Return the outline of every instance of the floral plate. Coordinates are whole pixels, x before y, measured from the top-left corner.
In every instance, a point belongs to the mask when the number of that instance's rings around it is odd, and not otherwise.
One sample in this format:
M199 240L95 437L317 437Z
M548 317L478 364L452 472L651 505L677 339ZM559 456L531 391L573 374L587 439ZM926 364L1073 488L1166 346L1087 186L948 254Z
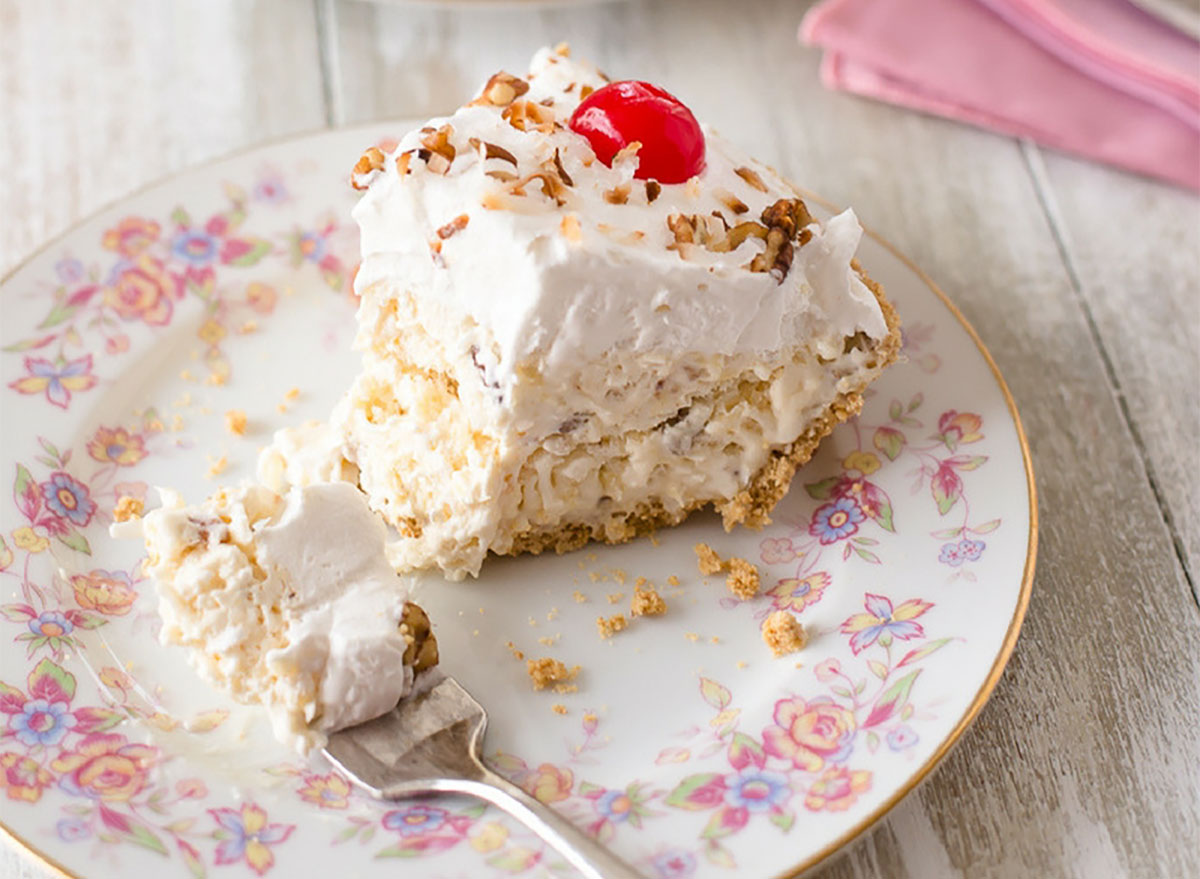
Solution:
M256 453L275 428L325 414L354 373L352 278L356 247L346 173L363 146L406 128L396 125L310 135L209 164L144 190L99 213L31 258L2 283L0 474L13 489L0 504L0 798L5 829L38 856L68 873L97 877L393 875L448 876L566 876L571 869L520 826L468 799L375 804L320 761L304 762L275 743L260 710L235 704L197 681L179 652L157 645L154 589L141 573L138 547L110 540L106 531L116 499L167 483L197 500L220 482L250 477ZM712 515L621 547L591 547L565 556L490 560L477 582L447 585L431 577L419 596L435 621L445 666L485 703L493 719L486 747L496 767L655 877L794 875L858 834L925 776L980 710L1012 649L1029 595L1036 533L1029 454L1008 391L973 332L927 279L880 240L867 238L859 256L888 290L905 320L905 359L877 383L860 418L839 428L799 476L768 529L725 534ZM763 595L737 603L718 579L700 577L691 549L699 540L761 564ZM597 637L595 617L625 611L637 577L657 583L670 608L663 618L641 618L608 642ZM532 692L517 650L582 666L577 693ZM812 639L801 653L774 660L760 638L759 625L774 608L798 615ZM244 437L226 429L227 411L249 414Z

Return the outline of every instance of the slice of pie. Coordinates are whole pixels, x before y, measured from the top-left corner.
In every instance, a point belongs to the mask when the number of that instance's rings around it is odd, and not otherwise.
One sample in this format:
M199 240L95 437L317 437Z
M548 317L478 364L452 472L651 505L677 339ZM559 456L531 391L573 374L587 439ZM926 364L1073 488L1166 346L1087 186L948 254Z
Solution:
M614 543L676 523L698 508L715 507L726 525L761 526L823 436L860 409L863 389L898 355L899 319L880 288L853 261L862 230L850 210L818 223L795 187L697 121L673 96L642 82L615 83L562 49L537 52L527 77L496 74L470 104L405 136L391 152L369 148L354 170L363 261L356 280L362 370L328 424L284 434L268 457L278 485L338 475L357 480L372 506L404 536L393 559L400 567L440 567L450 578L477 573L485 555L569 550L592 540Z
M153 577L158 591L163 643L186 646L189 662L203 678L242 701L267 707L276 737L303 752L322 746L329 732L361 723L390 711L413 688L414 674L437 663L437 644L424 611L408 599L408 590L383 553L387 529L367 505L362 494L346 481L295 488L283 496L257 484L221 490L199 505L186 506L175 492L163 491L163 505L140 520L116 527L117 533L140 531L147 548L146 572Z

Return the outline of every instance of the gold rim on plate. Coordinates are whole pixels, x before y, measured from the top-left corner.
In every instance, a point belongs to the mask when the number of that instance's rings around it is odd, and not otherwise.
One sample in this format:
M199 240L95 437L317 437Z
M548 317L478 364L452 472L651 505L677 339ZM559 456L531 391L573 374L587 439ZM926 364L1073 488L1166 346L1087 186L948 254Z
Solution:
M1017 434L1024 468L1029 499L1029 529L1026 560L1016 607L995 661L967 710L918 771L889 797L852 827L804 861L776 875L775 879L796 879L847 846L883 817L933 772L978 716L997 685L1015 647L1031 596L1038 544L1038 517L1036 485L1027 437L1012 394L995 361L975 329L955 304L927 274L891 243L864 225L864 232L887 250L917 276L938 298L965 330L985 360L1002 394ZM357 130L377 131L381 121L342 128L321 128L271 139L198 163L160 177L100 206L26 256L0 278L0 288L8 283L17 272L97 216L121 203L181 176L271 146L302 140L322 134L347 133ZM38 848L0 820L0 834L12 841L15 849L22 852L37 864L67 879L84 879ZM837 211L836 205L809 190L802 190L804 196L831 211Z

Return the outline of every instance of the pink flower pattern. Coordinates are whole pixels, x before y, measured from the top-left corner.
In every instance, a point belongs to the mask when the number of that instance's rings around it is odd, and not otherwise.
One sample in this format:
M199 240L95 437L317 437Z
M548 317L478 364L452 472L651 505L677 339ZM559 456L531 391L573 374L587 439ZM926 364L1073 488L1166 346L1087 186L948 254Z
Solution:
M119 496L145 494L145 482L125 474L165 450L163 420L151 409L133 423L92 428L78 456L41 436L12 476L12 545L0 536L0 574L10 576L20 600L0 606L0 614L26 657L22 681L0 681L0 797L12 804L61 806L49 824L59 840L144 848L178 860L197 876L218 865L266 876L295 844L296 826L254 800L239 801L193 777L170 782L160 771L168 755L120 722L129 717L167 730L179 722L140 702L131 675L113 666L98 671L104 690L83 694L65 663L85 633L105 625L134 625L139 573L92 562L92 540ZM637 779L616 786L589 781L587 756L606 746L596 717L587 715L564 763L496 755L493 760L509 777L609 843L669 814L695 814L696 838L651 851L639 865L648 874L682 879L706 862L736 869L735 837L749 826L770 825L787 835L806 812L853 812L872 799L877 760L912 751L923 738L920 676L929 657L959 640L938 632L936 602L910 596L892 598L883 586L862 596L862 608L826 635L843 640L844 652L797 672L792 691L779 694L768 717L755 721L730 688L708 677L699 680L699 699L713 711L709 725L683 731L656 763L680 767L668 788ZM288 202L289 185L274 169L245 194L231 185L229 208L197 221L183 208L164 218L125 216L102 233L107 265L63 256L46 288L49 310L26 337L1 340L21 372L5 384L22 397L63 410L98 385L109 361L138 350L194 300L203 306L207 365L227 368L221 347L240 323L269 318L282 303L274 286L242 271L273 259L314 273L333 289L345 290L353 274L352 247L339 247L341 229L325 220L280 236L254 233L251 212ZM839 564L883 565L885 537L896 533L900 511L883 484L888 465L903 459L919 474L921 491L948 526L933 533L933 554L956 580L970 581L988 535L1002 523L973 518L965 475L987 463L984 419L969 410L947 409L925 421L919 396L890 403L885 422L853 424L857 446L834 472L801 474L810 502L804 521L777 527L760 541L760 559L770 570L760 617L775 607L801 614L840 584ZM536 840L481 806L418 802L384 808L368 803L342 776L284 764L272 773L292 777L294 802L339 824L333 843L368 845L374 858L435 859L451 852L476 852L496 875L521 875L539 868L547 854ZM86 559L72 579L47 577L48 546ZM216 727L224 716L212 711L195 729ZM933 329L912 337L928 347Z

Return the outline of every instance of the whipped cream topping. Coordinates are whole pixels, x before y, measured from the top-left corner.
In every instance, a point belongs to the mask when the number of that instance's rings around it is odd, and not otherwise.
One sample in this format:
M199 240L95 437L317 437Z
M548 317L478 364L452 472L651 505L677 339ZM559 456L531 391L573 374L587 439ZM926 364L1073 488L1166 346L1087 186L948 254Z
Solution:
M280 675L312 676L319 681L312 715L305 718L326 732L358 724L389 711L411 689L412 673L402 660L409 643L399 628L409 590L393 570L385 555L386 527L370 510L362 493L347 483L327 483L290 490L277 521L261 529L257 536L260 562L280 583L281 612L287 621L287 645L268 654L267 664Z
M862 233L856 217L848 210L823 225L812 222L785 267L753 271L749 268L768 246L761 234L712 248L695 240L726 237L726 229L758 220L777 200L798 198L795 188L706 127L707 164L703 174L683 184L660 184L635 179L636 153L616 157L611 168L597 160L588 141L566 125L584 93L606 84L597 69L544 48L535 56L526 80L492 78L476 101L405 136L392 153L357 169L356 184L367 189L353 212L361 228L363 262L355 287L363 295L375 282L404 277L413 293L472 319L475 329L457 342L464 349L477 348L481 365L502 386L512 383L521 365L550 370L574 358L593 359L612 349L767 356L804 340L825 355L842 351L843 339L860 331L877 340L888 333L878 302L849 265ZM713 227L689 241L680 241L678 217Z
M146 542L149 557L146 566L158 587L162 642L190 647L189 660L202 676L233 693L240 701L261 703L268 709L276 736L302 752L322 746L328 732L361 723L391 710L411 689L415 672L403 660L412 640L402 624L409 583L396 575L385 554L386 527L367 505L366 498L350 483L329 483L295 487L282 496L258 484L223 490L203 504L188 507L175 492L159 489L164 504L140 520L114 528L114 536L127 537L138 529Z

